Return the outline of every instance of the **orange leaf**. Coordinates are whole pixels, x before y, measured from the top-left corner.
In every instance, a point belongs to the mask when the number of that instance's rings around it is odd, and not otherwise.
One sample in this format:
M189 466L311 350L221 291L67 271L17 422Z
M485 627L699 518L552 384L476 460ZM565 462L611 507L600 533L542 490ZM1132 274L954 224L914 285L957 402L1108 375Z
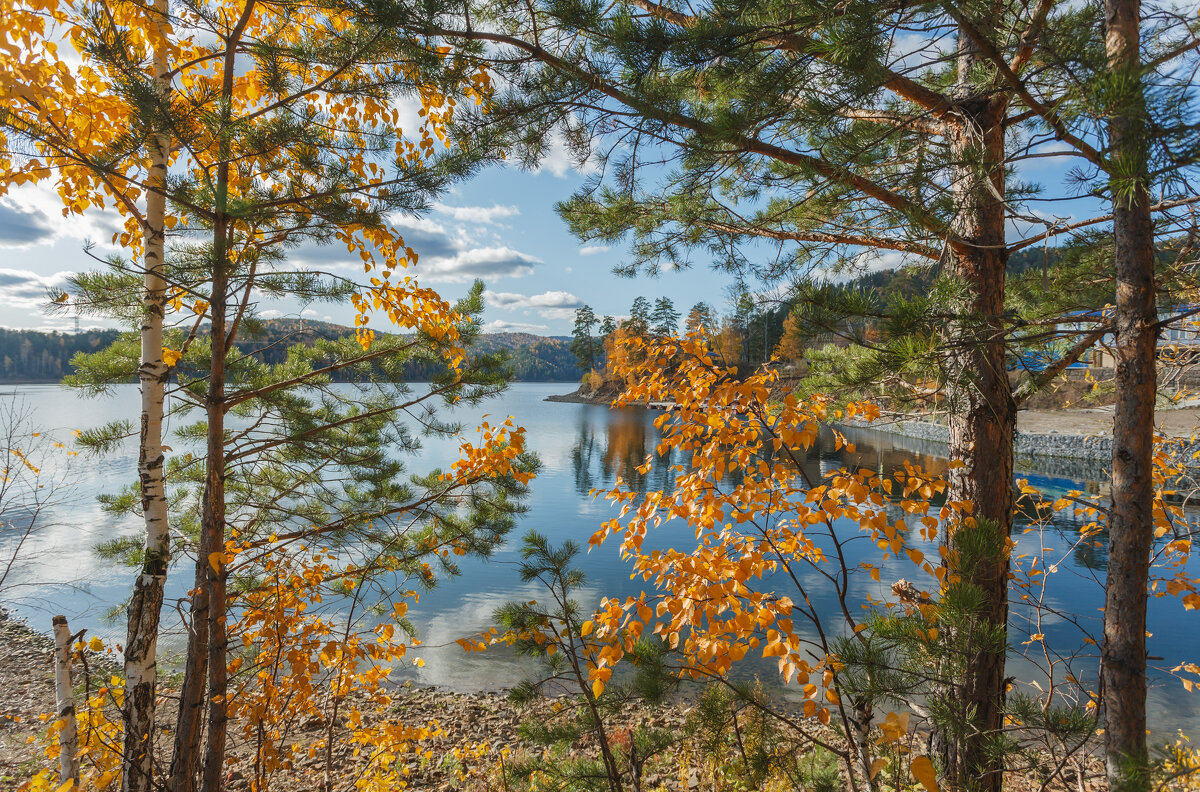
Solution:
M910 771L915 779L930 792L941 792L936 779L936 771L930 758L925 755L920 755L913 759L910 766Z

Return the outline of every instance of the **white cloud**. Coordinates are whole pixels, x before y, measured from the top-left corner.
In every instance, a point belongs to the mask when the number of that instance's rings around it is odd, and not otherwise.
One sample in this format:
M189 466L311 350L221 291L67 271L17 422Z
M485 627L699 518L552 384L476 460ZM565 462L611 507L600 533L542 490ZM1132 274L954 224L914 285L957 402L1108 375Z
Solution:
M9 213L31 219L36 223L41 234L38 238L9 239L7 245L24 245L66 237L79 240L87 239L101 246L110 247L113 233L123 230L124 221L109 199L104 209L92 208L79 215L64 217L62 200L52 182L45 181L34 184L26 184L10 189L3 202Z
M388 218L397 228L405 243L417 253L418 259L412 270L425 283L453 283L468 282L476 278L492 279L507 277L523 277L533 274L534 266L542 263L541 259L511 248L501 243L487 244L465 226L449 223L445 225L429 218L417 218L399 215ZM296 259L312 267L338 268L362 271L357 255L348 254L341 245L303 245L294 255Z
M565 178L572 171L585 175L596 172L598 168L597 164L590 158L580 165L569 150L563 135L560 131L556 130L551 135L546 152L533 172L538 173L549 172L559 178Z
M42 242L47 242L54 236L49 217L39 209L22 207L10 199L0 199L0 246L21 248Z
M914 259L911 255L898 251L886 251L870 250L859 255L854 261L854 275L865 273L896 269L903 266Z
M540 294L533 295L505 292L494 292L489 290L484 293L485 301L489 304L498 308L511 309L574 309L582 306L583 302L580 298L569 292L559 290L555 291L547 291Z
M536 311L540 316L547 319L558 320L573 320L577 312L575 308L546 308Z
M13 307L36 308L44 307L49 301L47 294L50 289L60 289L66 286L67 278L75 273L67 272L60 272L49 275L41 275L28 270L23 270L0 268L0 303Z
M514 205L505 205L495 204L490 207L474 206L451 206L439 203L434 205L434 209L438 212L449 216L458 221L485 224L495 223L498 219L516 216L520 214L519 208Z
M579 251L579 255L584 256L594 255L606 252L610 250L610 246L604 245L588 245L580 248Z
M516 322L510 322L502 320L495 320L485 324L482 329L486 332L520 332L534 334L550 330L547 325Z
M540 259L503 246L466 249L450 256L420 257L416 270L425 281L450 283L470 281L476 278L491 279L505 277L524 277L533 274L533 265L541 263Z

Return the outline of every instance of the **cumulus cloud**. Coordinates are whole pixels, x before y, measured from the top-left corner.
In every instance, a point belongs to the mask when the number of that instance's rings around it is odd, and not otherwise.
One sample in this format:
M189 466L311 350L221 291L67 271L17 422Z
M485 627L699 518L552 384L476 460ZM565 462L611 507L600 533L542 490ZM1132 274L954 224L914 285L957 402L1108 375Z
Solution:
M22 247L49 240L54 235L49 219L45 213L35 208L25 208L17 206L10 200L0 200L0 246L11 247Z
M533 274L535 264L541 263L541 259L519 252L504 245L462 250L451 256L421 256L416 271L424 281L449 283L470 281L477 278L490 279L505 277L524 277Z
M535 173L548 172L559 178L565 178L572 171L585 175L597 172L599 168L591 157L579 164L567 145L565 137L558 129L551 134L545 153L535 169Z
M535 265L542 263L540 259L501 244L484 245L464 226L447 226L428 218L392 217L392 221L408 246L418 254L418 260L412 271L425 283L458 283L480 278L524 277L533 273ZM361 262L357 254L349 254L341 244L321 245L309 244L299 248L292 254L295 259L311 267L336 267L361 271Z
M897 269L913 261L914 257L903 252L897 251L887 251L869 250L858 255L854 260L854 267L851 273L846 274L847 279L865 273Z
M511 309L519 309L564 308L573 309L583 306L582 300L569 292L559 290L533 295L526 295L517 293L486 291L484 296L487 303L498 308Z
M505 321L503 320L495 320L485 324L483 328L484 332L511 332L536 333L548 331L549 327L547 325Z
M5 227L0 233L0 246L25 246L53 241L62 238L89 240L103 247L110 247L113 233L123 230L123 219L110 203L105 209L91 208L82 215L62 216L62 200L51 182L29 183L12 188L7 196L0 201L0 226ZM13 239L10 234L18 235L18 239Z
M26 270L0 268L0 303L13 307L35 308L45 306L49 301L48 292L52 289L62 289L66 284L67 278L74 273L66 272L59 272L52 275L42 275Z
M519 215L520 211L517 206L495 204L490 207L474 206L451 206L439 203L434 205L435 210L441 214L447 215L460 222L469 222L483 224L491 224L500 219Z
M588 245L580 248L579 251L579 255L584 256L594 255L606 252L610 250L610 246L604 245Z

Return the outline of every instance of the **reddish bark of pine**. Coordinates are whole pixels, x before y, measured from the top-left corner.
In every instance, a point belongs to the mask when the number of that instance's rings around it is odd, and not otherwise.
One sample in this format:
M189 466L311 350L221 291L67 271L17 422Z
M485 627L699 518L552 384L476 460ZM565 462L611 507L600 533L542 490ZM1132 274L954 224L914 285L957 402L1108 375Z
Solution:
M1152 475L1157 329L1154 276L1154 237L1146 182L1145 101L1139 81L1130 80L1131 89L1109 122L1110 159L1126 170L1137 168L1137 180L1113 181L1113 226L1116 284L1116 397L1114 416L1112 487L1102 661L1102 675L1107 773L1111 789L1131 792L1148 788L1146 726L1146 623L1149 564L1153 541L1153 482ZM1106 0L1106 41L1111 71L1137 74L1140 65L1139 52L1140 9L1138 0Z

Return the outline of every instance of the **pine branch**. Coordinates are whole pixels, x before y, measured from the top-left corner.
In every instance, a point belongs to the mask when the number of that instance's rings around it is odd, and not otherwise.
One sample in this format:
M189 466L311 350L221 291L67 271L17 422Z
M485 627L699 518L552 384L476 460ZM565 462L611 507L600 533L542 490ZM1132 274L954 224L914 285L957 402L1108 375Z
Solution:
M885 78L881 86L930 112L936 118L954 123L958 121L950 112L952 102L945 96L876 62L873 67L881 70ZM768 35L764 41L786 51L824 59L829 57L828 50L810 37L789 32ZM697 23L696 17L680 13L649 0L630 0L634 5L659 18L689 29Z

